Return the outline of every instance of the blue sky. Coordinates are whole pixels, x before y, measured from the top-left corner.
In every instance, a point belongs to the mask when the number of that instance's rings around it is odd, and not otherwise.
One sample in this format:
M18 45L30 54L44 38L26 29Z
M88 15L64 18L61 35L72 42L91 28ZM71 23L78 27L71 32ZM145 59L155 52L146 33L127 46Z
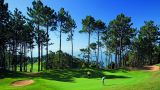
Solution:
M74 44L75 54L76 56L79 52L79 49L87 47L87 34L79 34L78 31L82 29L81 21L86 15L90 15L94 17L96 19L100 19L106 23L107 25L109 21L114 19L118 14L123 13L127 16L132 17L132 22L134 23L133 27L138 28L143 25L144 21L150 20L154 20L156 24L160 24L160 0L42 0L43 4L51 7L57 11L62 7L64 7L71 15L75 20L77 24L77 28L75 29ZM31 7L32 5L32 1L34 0L5 0L9 5L9 10L13 11L16 7L17 8L25 15L27 15L27 7ZM58 33L54 32L50 32L50 35L51 41L55 44L49 47L50 50L55 51L59 48L58 46L59 44ZM62 43L62 50L70 53L70 42L67 42L66 39L66 35L64 35ZM96 37L94 34L92 37L92 41L95 41ZM35 56L37 56L37 49L35 49L34 57Z

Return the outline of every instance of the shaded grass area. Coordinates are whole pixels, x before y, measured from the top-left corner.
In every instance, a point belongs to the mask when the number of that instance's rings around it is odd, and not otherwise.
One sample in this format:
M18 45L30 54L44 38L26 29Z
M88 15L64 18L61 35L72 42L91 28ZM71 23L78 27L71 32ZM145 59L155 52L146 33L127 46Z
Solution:
M160 66L160 64L156 64L156 66Z

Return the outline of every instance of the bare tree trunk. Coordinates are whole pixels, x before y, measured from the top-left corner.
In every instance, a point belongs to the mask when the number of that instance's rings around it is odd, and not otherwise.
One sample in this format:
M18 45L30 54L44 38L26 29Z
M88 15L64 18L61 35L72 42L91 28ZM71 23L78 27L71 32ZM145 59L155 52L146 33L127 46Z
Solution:
M120 40L120 46L119 55L120 53L119 60L120 58L121 67L123 67L122 54L122 29L121 31L120 35L121 33Z
M107 53L105 59L106 57L105 61L106 59L106 67L108 64L108 58Z
M23 43L23 70L25 73L25 45Z
M109 57L110 65L110 69L112 69L112 64L111 53L109 51Z
M102 47L100 47L101 55L101 61L103 61L103 54Z
M16 39L15 46L15 63L14 70L17 71L17 41Z
M41 71L43 71L43 43L41 43Z
M117 55L117 48L116 46L115 58L115 67L118 68L118 64Z
M99 29L98 32L98 49L97 56L96 65L98 69L98 67L99 55L99 46L100 48L99 43L100 45L99 40Z
M20 72L22 72L22 61L23 49L22 51L23 47L22 42L20 45Z
M90 45L89 47L90 43L90 39L91 31L89 30L88 34L89 32L88 36L89 34L88 41L88 61L87 64L88 62L88 66L89 68L90 58Z
M27 65L26 52L26 43L24 43L24 62L23 60L24 66L23 65L24 68L24 72L27 72Z
M25 72L27 72L27 61L28 63L27 54L27 43L25 41L24 45L25 43L24 50L24 56L25 68Z
M71 67L73 67L73 33L71 29L71 43L72 51L71 49L72 58L71 63Z
M60 39L59 52L59 65L60 69L62 66L61 53L61 41L62 35L61 37L62 33L62 29L61 31L62 28L60 26Z
M11 45L9 43L9 68L8 68L10 71L11 67Z
M34 64L33 59L33 55L32 57L33 53L33 50L31 45L30 51L31 57L30 55L31 59L31 67L30 72L33 72L33 62Z
M49 36L48 31L48 24L47 27L47 40L46 53L46 70L48 70L48 40Z
M38 72L40 72L40 60L41 62L40 53L40 36L39 32L38 33ZM39 23L38 25L38 31L39 31Z
M5 70L6 70L6 50L4 46L3 50L4 48L4 59L3 57L4 63L3 64L5 65L3 65Z
M111 62L113 62L112 54L110 53L111 58ZM112 69L114 69L113 64L112 65Z

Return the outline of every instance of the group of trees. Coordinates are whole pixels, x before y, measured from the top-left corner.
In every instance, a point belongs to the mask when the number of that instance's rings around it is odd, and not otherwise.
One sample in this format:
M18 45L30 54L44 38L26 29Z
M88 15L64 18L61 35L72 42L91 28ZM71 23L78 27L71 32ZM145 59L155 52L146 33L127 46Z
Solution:
M16 8L13 13L8 10L8 4L1 0L0 3L0 68L16 71L18 66L20 71L27 71L27 64L31 64L30 72L32 72L35 59L33 59L33 50L37 45L38 49L38 72L44 69L48 70L52 68L74 68L86 66L87 67L94 66L98 69L102 64L100 58L100 50L101 52L101 57L103 56L102 49L104 47L105 51L107 66L112 67L113 64L115 69L116 68L130 66L142 66L146 64L151 64L160 63L160 33L158 25L155 24L154 21L145 21L145 24L138 30L135 28L133 28L133 24L130 17L125 16L124 14L120 14L113 20L107 25L103 21L99 20L95 20L93 16L86 16L86 18L82 19L82 30L78 31L81 33L88 33L88 44L87 48L80 49L83 58L79 59L75 58L73 54L73 41L74 29L76 28L76 24L74 20L68 12L63 8L62 8L57 12L50 7L46 6L39 0L34 0L32 3L32 7L28 7L27 10L28 17L24 16L21 11ZM58 32L59 34L59 50L56 52L49 52L48 46L52 43L49 43L50 38L49 37L49 31ZM63 52L61 48L62 42L62 38L63 34L68 34L67 41L71 42L72 49L71 51L71 55ZM96 35L97 39L95 42L91 42L92 34ZM95 62L91 58L91 51L93 51L95 55ZM46 48L46 54L43 53L44 48ZM114 55L116 59L112 60L112 55ZM30 56L28 54L30 50Z
M86 18L84 19L82 19L82 26L83 26L81 31L80 29L80 33L87 33L88 35L88 46L86 50L89 51L88 52L87 57L87 59L88 57L87 62L89 66L90 58L90 50L91 52L90 48L95 51L96 61L96 66L98 69L99 65L99 49L101 45L100 38L100 34L101 36L102 32L104 32L106 28L105 23L100 20L95 20L94 17L90 16L86 16ZM91 35L92 33L96 33L97 35L97 42L95 43L90 43ZM85 49L81 49L80 51L83 51L81 52L85 51ZM96 48L98 50L96 55Z
M27 67L28 59L28 51L30 51L31 71L33 70L33 49L37 44L38 48L38 71L43 70L43 68L48 69L50 68L48 67L49 57L48 58L49 53L48 46L50 45L49 40L49 30L56 31L60 32L60 36L59 63L58 68L62 68L63 64L63 61L61 61L61 52L62 54L61 45L61 41L62 33L68 34L68 39L66 40L71 41L72 47L72 58L73 56L73 36L74 28L76 28L76 26L75 22L69 14L64 8L62 8L57 12L53 9L47 6L43 5L43 4L40 0L36 0L32 2L32 7L28 7L27 10L28 18L27 18L23 15L21 11L20 11L16 8L13 13L8 10L8 4L3 1L5 0L1 0L0 3L0 34L0 43L1 41L0 48L0 67L6 69L11 69L10 65L14 71L17 71L17 67L20 67L20 71L22 71L22 67L24 67L24 71L26 71ZM44 59L43 51L44 45L46 48L46 58ZM45 67L44 65L45 62Z
M56 51L58 52L55 52L49 51L49 57L48 55L49 59L48 67L51 69L57 69L55 68L59 67L59 59L58 61L59 57L59 53L61 53L62 58L61 59L63 62L63 68L67 69L68 67L68 69L73 68L84 68L82 67L85 62L82 60L78 58L74 57L71 57L73 56L69 54L62 51L63 52ZM46 57L45 55L44 57Z
M128 17L123 14L119 14L115 19L110 21L108 25L104 25L106 24L100 20L96 20L91 16L86 16L86 18L82 20L82 25L83 25L82 29L80 33L84 32L88 34L88 44L87 48L84 48L80 49L82 57L87 60L88 65L92 64L91 63L90 61L91 53L91 48L94 52L96 57L96 66L98 69L101 65L100 66L99 55L99 48L103 46L105 47L106 63L107 67L112 68L129 67L127 66L136 67L140 67L144 65L150 65L158 63L160 63L160 31L158 25L155 24L152 20L144 22L145 26L140 27L140 30L133 28L133 24L131 20L131 17ZM92 34L97 35L97 41L92 43L90 43L90 39ZM115 58L114 60L113 58L113 54Z
M146 21L144 22L144 26L140 27L140 30L138 30L132 27L133 25L132 20L131 22L131 17L128 17L123 14L121 14L117 16L116 19L112 20L107 27L107 29L103 34L102 38L104 42L107 49L106 53L107 55L110 53L114 53L115 57L114 69L115 68L130 66L140 67L144 65L150 65L155 64L160 62L160 40L160 33L158 25L155 24L154 21L150 20L151 21ZM108 61L110 61L109 59Z
M17 9L14 10L14 13L9 12L8 9L8 4L4 4L4 0L1 0L0 3L0 34L0 43L1 41L0 48L1 51L0 56L0 67L2 68L9 69L13 68L11 69L15 71L17 70L17 66L19 63L20 69L21 72L22 70L23 69L25 72L27 68L27 59L28 61L27 52L27 48L32 48L33 38L32 40L34 33L32 31L33 28L32 23L28 22L25 17L26 16L23 16L21 12ZM23 66L24 68L22 68L22 64L23 64Z

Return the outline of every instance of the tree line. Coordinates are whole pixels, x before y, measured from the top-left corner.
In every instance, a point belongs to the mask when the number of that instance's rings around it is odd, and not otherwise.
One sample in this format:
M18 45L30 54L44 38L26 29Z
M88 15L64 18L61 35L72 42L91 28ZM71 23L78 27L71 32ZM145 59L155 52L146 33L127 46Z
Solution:
M17 8L12 12L8 10L8 4L1 0L0 3L0 64L0 68L16 71L18 66L20 71L27 71L27 64L31 64L30 72L34 71L33 70L33 65L35 61L32 54L35 52L33 50L37 45L38 49L38 55L37 59L38 65L38 72L44 69L49 70L47 69L55 68L62 69L67 67L72 68L92 67L99 68L103 66L102 60L103 52L106 56L106 66L111 69L115 68L128 67L140 67L144 65L149 65L153 64L160 63L160 33L159 26L155 24L152 20L143 22L145 24L138 29L133 27L133 23L130 17L124 15L123 13L118 15L115 19L110 21L107 26L102 20L95 20L95 18L91 16L86 16L82 21L82 28L78 33L86 33L88 36L88 43L87 47L80 49L81 54L80 54L82 58L74 58L74 50L73 46L74 46L73 40L74 32L77 26L75 21L69 13L69 12L62 8L57 12L49 6L45 5L39 0L34 0L31 7L27 7L27 17L22 14ZM50 40L49 35L49 31L55 32L59 32L59 50L56 52L52 52L47 48L53 43L49 43ZM63 34L67 34L67 41L71 41L71 55L63 52L61 48L62 42L62 38ZM97 40L91 43L91 40L93 34L97 36ZM91 57L94 52L95 60ZM46 54L44 55L44 47L46 50ZM105 52L101 51L105 48ZM116 57L113 60L112 56ZM30 52L30 55L27 54Z

